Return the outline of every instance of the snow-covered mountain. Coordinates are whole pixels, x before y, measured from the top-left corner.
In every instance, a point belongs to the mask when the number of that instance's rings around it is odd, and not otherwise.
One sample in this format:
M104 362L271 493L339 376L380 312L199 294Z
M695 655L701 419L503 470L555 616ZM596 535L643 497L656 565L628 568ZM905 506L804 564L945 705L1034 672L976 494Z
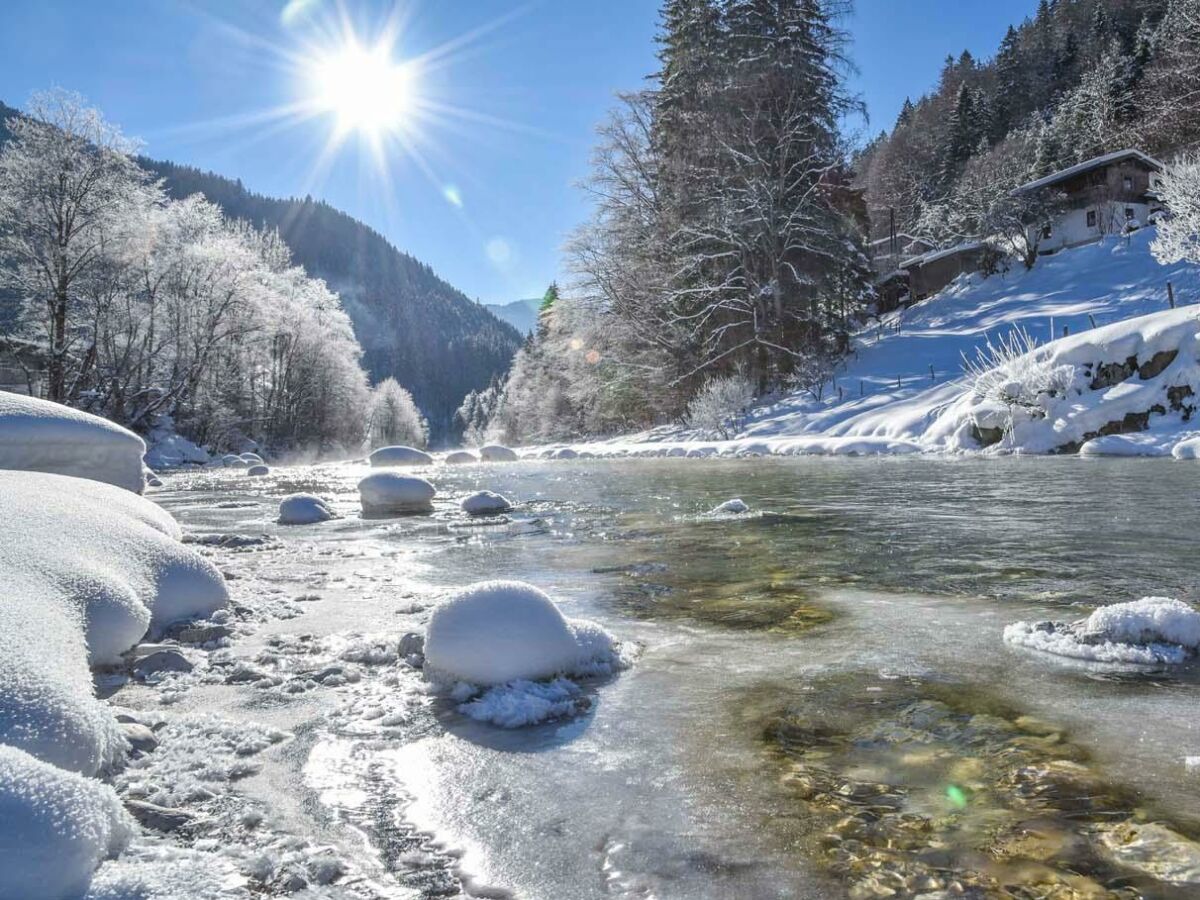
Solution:
M542 301L541 298L530 298L512 302L507 304L489 304L484 307L497 318L509 324L524 335L532 333L537 323L538 310Z

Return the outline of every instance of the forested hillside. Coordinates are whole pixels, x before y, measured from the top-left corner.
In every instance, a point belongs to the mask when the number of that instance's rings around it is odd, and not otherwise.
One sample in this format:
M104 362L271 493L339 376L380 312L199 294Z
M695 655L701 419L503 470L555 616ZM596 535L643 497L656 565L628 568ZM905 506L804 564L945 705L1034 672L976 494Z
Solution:
M364 365L374 382L393 377L409 391L428 418L434 438L448 434L454 412L467 392L486 386L494 375L505 372L522 339L518 332L437 276L429 266L396 249L381 234L327 204L310 199L278 199L251 193L238 181L173 163L142 159L143 166L165 179L167 192L178 199L199 192L222 208L228 216L245 219L262 228L277 228L296 262L339 294L364 350Z
M905 105L893 127L877 135L855 159L860 185L866 189L875 236L886 236L892 208L900 230L942 242L1003 231L1005 219L1012 217L1011 188L1102 153L1132 147L1167 157L1195 146L1200 137L1200 0L1042 0L1034 17L1010 27L991 60L977 60L967 52L947 57L939 82L931 93Z

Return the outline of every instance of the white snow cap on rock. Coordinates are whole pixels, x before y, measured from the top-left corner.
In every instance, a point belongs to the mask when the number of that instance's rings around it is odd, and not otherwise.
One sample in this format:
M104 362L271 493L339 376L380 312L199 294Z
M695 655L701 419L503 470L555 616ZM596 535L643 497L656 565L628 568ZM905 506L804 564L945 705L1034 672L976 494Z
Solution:
M249 465L247 472L248 476L258 477L265 476L270 474L270 469L266 464L258 463Z
M509 448L501 445L493 444L489 444L480 448L480 455L483 461L493 462L510 461L517 461L519 458L516 452Z
M146 448L142 439L132 432L108 420L55 403L31 397L0 391L0 468L69 475L109 483L139 494L144 489L142 458Z
M296 525L313 524L326 521L335 517L335 513L326 500L313 494L301 493L296 493L287 496L280 503L278 520L280 524L289 525Z
M445 464L467 464L479 462L479 457L468 451L460 450L448 453L444 460Z
M94 698L89 664L113 664L151 630L181 619L208 615L227 604L228 594L222 575L210 562L179 542L180 528L164 509L123 489L95 481L41 473L0 471L0 571L5 574L4 597L0 605L0 742L24 748L39 759L91 775L117 758L124 742L109 711Z
M559 675L583 675L596 673L598 666L616 666L616 641L593 622L567 620L549 596L532 585L515 581L490 581L473 584L448 597L435 609L429 621L425 645L426 671L436 680L462 681L481 686L500 685L511 681L544 679Z
M398 445L379 448L370 454L369 461L372 467L416 466L429 465L434 462L433 457L423 451L412 447Z
M749 507L741 498L733 498L722 503L715 507L710 511L710 515L729 514L741 514L749 511Z
M463 511L471 515L486 515L507 512L512 508L512 503L504 496L490 491L484 490L473 493L462 500L460 505Z
M1008 643L1066 657L1104 663L1135 664L1179 664L1200 650L1200 612L1180 600L1161 597L1146 597L1136 601L1113 604L1096 610L1088 618L1073 624L1053 622L1018 622L1004 628L1004 640Z
M241 468L245 468L249 466L247 462L239 456L235 454L227 454L222 457L222 462L226 467Z
M436 490L432 484L425 479L388 472L372 473L358 483L363 512L369 515L383 515L431 511Z
M93 873L102 860L116 855L127 843L134 825L111 787L41 762L18 748L0 745L0 897L24 900L63 900L78 897L87 889Z

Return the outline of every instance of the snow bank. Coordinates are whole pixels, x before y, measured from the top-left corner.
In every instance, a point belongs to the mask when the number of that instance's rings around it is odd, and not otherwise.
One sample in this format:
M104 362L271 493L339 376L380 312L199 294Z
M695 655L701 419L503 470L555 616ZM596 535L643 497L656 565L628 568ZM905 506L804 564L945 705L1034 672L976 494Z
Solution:
M1195 654L1200 647L1200 613L1181 600L1159 597L1146 597L1139 600L1102 607L1085 619L1075 623L1049 622L1018 622L1005 628L1004 639L1008 643L1058 655L1097 662L1141 664L1178 664Z
M504 496L490 491L484 490L473 493L462 500L460 505L463 511L471 515L492 515L506 512L512 509L512 503Z
M479 457L468 451L454 451L446 455L444 462L447 464L467 464L479 462Z
M289 525L296 525L313 524L326 521L335 517L335 513L327 501L315 495L304 493L296 493L287 496L280 503L278 520L280 524Z
M425 479L388 472L380 472L368 476L361 480L358 485L363 511L369 515L384 515L431 511L436 490L432 484Z
M369 460L371 467L387 467L431 465L434 461L432 456L415 448L397 445L380 448L370 454Z
M0 571L5 572L5 597L0 606L0 743L21 747L38 758L75 771L92 775L118 758L124 743L108 709L94 699L89 664L113 664L148 632L181 619L211 614L229 601L223 577L212 564L179 542L180 529L169 514L151 502L112 485L59 475L0 471Z
M558 675L591 674L595 665L614 659L616 642L594 623L567 620L547 594L530 585L513 581L491 581L474 584L452 595L436 608L430 619L425 642L426 669L437 677L487 686L520 680L536 680Z
M111 787L49 765L14 747L0 746L0 897L16 900L60 900L81 895L99 863L119 852L130 838L132 823Z
M517 453L511 449L502 445L491 444L481 447L479 452L482 460L488 462L501 462L516 461L520 458Z
M109 483L136 493L143 491L142 458L146 448L141 438L112 422L59 404L26 396L0 391L0 468L70 475Z

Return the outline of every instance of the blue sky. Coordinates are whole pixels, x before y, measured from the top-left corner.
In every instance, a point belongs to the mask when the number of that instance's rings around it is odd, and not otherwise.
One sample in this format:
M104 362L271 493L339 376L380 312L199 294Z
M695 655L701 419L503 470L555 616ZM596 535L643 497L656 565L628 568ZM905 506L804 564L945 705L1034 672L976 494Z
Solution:
M398 12L392 2L341 0L355 31L368 42L398 14L396 59L423 58L411 90L422 110L386 140L382 165L363 136L352 131L333 147L337 118L331 113L296 112L313 97L312 60L329 51L342 29L334 0L295 0L291 16L283 17L284 0L6 0L0 12L0 100L22 107L32 91L57 85L79 91L146 146L146 153L240 178L250 189L275 196L313 194L365 221L472 297L495 303L539 294L561 272L560 248L570 229L587 215L586 199L574 185L587 173L595 126L612 104L614 91L636 89L654 69L657 0L407 0ZM872 132L891 124L906 95L917 96L934 84L946 53L991 54L1007 26L1032 13L1037 0L859 0L850 27L859 74L853 82L868 103Z

